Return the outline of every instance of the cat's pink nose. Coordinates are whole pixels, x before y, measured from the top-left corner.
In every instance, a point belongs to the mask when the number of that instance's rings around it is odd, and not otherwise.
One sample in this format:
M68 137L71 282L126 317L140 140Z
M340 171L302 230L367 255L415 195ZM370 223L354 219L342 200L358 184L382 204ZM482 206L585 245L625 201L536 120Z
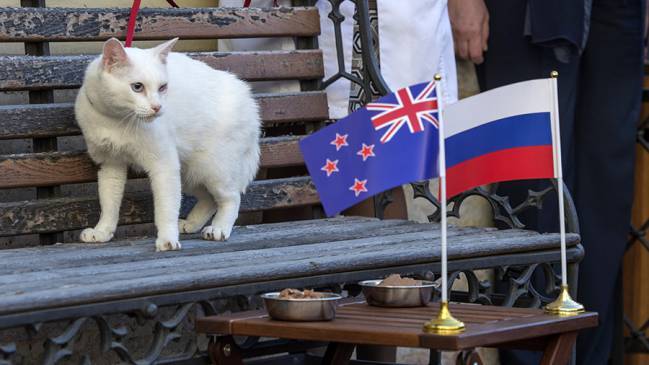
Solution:
M158 113L160 111L161 107L161 105L151 105L151 109L156 113Z

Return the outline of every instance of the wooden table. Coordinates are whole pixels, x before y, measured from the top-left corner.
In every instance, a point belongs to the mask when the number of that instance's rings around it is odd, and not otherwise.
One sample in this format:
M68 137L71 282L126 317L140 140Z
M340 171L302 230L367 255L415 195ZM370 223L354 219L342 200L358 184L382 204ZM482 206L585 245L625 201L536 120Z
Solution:
M264 311L252 311L226 315L210 316L197 320L197 332L222 335L210 346L210 356L217 365L242 364L242 354L230 336L254 336L329 342L329 345L322 364L347 364L356 345L378 345L408 347L455 351L472 349L476 347L489 347L523 349L543 351L542 365L567 365L579 330L597 326L597 313L588 312L570 317L561 317L549 315L538 309L512 308L466 304L451 304L450 308L454 316L465 323L466 331L452 335L429 334L422 331L423 323L436 315L439 307L437 303L417 308L377 308L358 301L340 305L335 320L330 322L288 322L271 320Z

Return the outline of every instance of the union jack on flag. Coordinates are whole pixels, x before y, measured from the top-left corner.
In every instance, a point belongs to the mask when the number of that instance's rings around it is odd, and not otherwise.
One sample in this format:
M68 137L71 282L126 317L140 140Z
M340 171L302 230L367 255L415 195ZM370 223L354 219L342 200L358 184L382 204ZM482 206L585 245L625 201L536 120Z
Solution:
M330 125L302 139L300 145L306 165L316 187L327 216L331 216L378 193L409 182L424 180L437 176L438 132L438 121L441 108L438 104L438 95L439 86L433 81L426 81L388 94Z
M376 131L386 128L388 128L380 139L381 144L389 142L404 125L408 126L410 133L414 133L423 132L425 124L429 123L438 129L438 124L437 115L438 109L436 87L435 81L431 81L413 98L413 86L400 89L394 94L396 101L394 102L386 101L374 103L368 103L365 108L370 111L378 111L382 112L371 117L372 123Z

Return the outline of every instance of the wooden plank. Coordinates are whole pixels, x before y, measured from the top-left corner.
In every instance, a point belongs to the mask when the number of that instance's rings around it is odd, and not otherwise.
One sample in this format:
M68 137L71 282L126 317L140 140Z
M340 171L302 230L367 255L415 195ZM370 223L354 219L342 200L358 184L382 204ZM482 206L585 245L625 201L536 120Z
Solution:
M302 136L287 136L285 137L273 137L261 139L261 159L260 163L262 168L269 168L299 165L304 163L303 157L299 147L298 143Z
M51 289L53 280L63 287L83 287L88 277L93 277L93 285L128 280L138 277L148 277L165 276L168 272L169 267L183 267L185 273L197 273L214 270L238 268L254 259L255 265L271 264L284 265L289 269L291 262L314 258L329 248L333 252L328 254L330 260L333 256L346 255L351 252L357 255L369 254L379 250L393 250L393 246L398 245L401 250L410 243L420 242L431 237L432 232L422 232L423 226L419 231L388 236L374 236L355 238L351 234L349 239L328 242L325 236L314 243L304 244L296 240L290 245L278 247L267 247L260 249L235 250L225 251L217 249L222 244L201 240L197 242L185 241L191 243L200 243L204 248L212 248L201 253L195 251L184 255L182 251L172 255L151 255L155 248L149 239L145 260L102 263L99 259L81 266L10 274L0 276L0 295L12 295L12 291L32 292ZM71 251L66 254L72 257L77 256L76 252ZM129 247L123 247L127 252Z
M171 35L192 39L237 38L297 36L316 36L320 33L318 9L313 7L298 7L294 8L270 8L266 9L250 8L172 8L168 9L142 8L137 17L135 40L158 40L169 39ZM125 38L130 8L3 8L0 14L0 42L69 41L102 41L112 37Z
M256 264L262 264L266 262L285 263L296 260L310 258L320 250L336 251L328 256L345 255L353 251L355 255L370 254L378 250L407 250L399 255L402 259L410 255L439 261L439 244L429 247L417 244L417 248L408 250L417 243L438 241L439 235L439 225L408 224L404 225L386 225L385 229L377 229L376 222L360 222L357 229L338 235L334 232L340 229L339 224L332 227L303 229L300 235L286 234L286 241L276 246L259 243L266 238L255 235L244 235L225 243L217 243L201 240L183 240L184 244L190 248L168 255L154 254L151 238L138 243L135 250L127 240L120 245L85 244L73 245L77 249L47 250L48 259L32 260L34 255L11 254L2 256L4 261L15 260L28 263L30 270L20 269L14 272L3 269L0 279L0 289L10 294L12 290L30 291L38 287L49 288L53 279L62 285L75 286L84 285L84 277L99 276L93 282L128 280L139 275L149 277L163 275L170 265L186 267L185 272L194 272L232 267L243 264L253 256ZM448 257L457 259L467 255L485 255L484 248L490 245L495 247L494 252L506 252L510 245L513 250L539 249L556 246L556 237L550 238L537 235L526 237L519 231L497 238L486 235L484 230L478 230L469 235L453 231L451 235L458 242ZM269 234L269 240L279 242L283 233ZM362 234L359 230L373 230L380 234ZM123 254L132 255L134 259L123 259ZM394 234L386 233L387 229L396 230ZM307 237L309 232L320 237ZM472 242L481 240L477 247ZM31 250L32 253L47 252Z
M73 104L69 103L58 103L60 104L24 105L0 105L0 140L5 139L15 139L37 137L49 137L81 134L80 130L75 121Z
M136 255L139 246L146 245L149 240L144 238L131 238L127 240L116 240L99 245L95 244L71 243L47 247L23 247L15 249L8 249L0 250L0 260L9 260L19 257L29 257L35 254L47 256L52 256L67 250L80 250L85 252L85 255L92 255L91 251L104 251L110 257L120 254L113 252L116 247L122 247L127 246L136 251ZM306 220L286 222L268 223L239 226L234 227L235 231L246 236L249 234L271 234L276 231L290 231L289 227L297 229L313 229L321 226L340 225L349 224L354 225L359 222L371 222L380 220L361 217L346 217L341 216L331 218ZM181 235L184 240L200 238L200 234ZM384 220L380 222L393 222L396 220ZM237 238L231 238L231 240L237 240Z
M85 228L97 222L100 209L98 201L93 197L82 197L80 198L62 198L39 201L29 201L5 203L0 203L0 236L5 236L32 233L40 233ZM246 193L242 198L241 211L245 212L317 204L320 200L310 179L306 177L258 181L253 182ZM153 203L150 194L132 194L127 196L122 204L120 220L119 224L133 224L151 222L153 217ZM185 204L182 209L186 212L189 207Z
M330 247L337 250L357 250L358 254L364 250L395 244L407 246L408 242L427 240L437 240L439 236L439 228L414 224L394 224L385 223L383 228L381 222L345 223L357 227L344 228L339 224L320 227L303 227L297 230L283 229L287 231L267 232L264 236L243 233L239 230L228 242L218 244L200 239L183 239L183 250L171 256L152 254L151 239L133 241L123 241L107 244L65 244L63 249L45 251L17 252L13 254L1 255L4 261L18 260L23 266L9 264L1 270L0 284L5 285L12 284L18 287L26 287L30 281L43 281L39 278L47 271L46 277L64 279L68 277L74 280L78 273L96 274L101 272L103 276L110 273L117 275L145 271L149 272L173 264L191 264L189 271L233 266L232 257L239 258L251 254L242 251L256 251L259 256L259 262L266 258L275 257L274 248L280 255L289 254L294 260L299 253L308 253L320 248ZM484 251L468 252L472 249L470 240L486 239L490 242L495 241L484 236L484 232L476 231L470 234L464 234L460 231L449 234L459 240L458 248L453 251L453 259L466 255L484 255ZM501 238L505 242L521 241L514 245L515 249L528 249L533 245L539 248L552 243L541 237L510 236ZM35 253L49 256L30 261ZM431 258L439 260L439 254L435 253ZM296 247L311 244L309 248Z
M39 290L20 290L21 286L26 289L21 274L19 280L14 279L1 288L0 312L6 313L33 309L145 296L164 293L256 283L262 278L266 281L390 267L398 268L407 265L439 262L439 245L432 246L430 237L415 238L412 234L406 242L401 242L401 237L397 235L386 240L379 237L358 240L340 241L334 245L330 242L292 247L273 248L207 255L203 254L187 257L174 257L178 252L156 254L150 243L150 255L165 255L162 259L154 260L149 268L143 267L134 271L132 264L92 265L83 271L93 276L80 275L79 268L47 271L48 279L30 281L30 285ZM527 238L484 240L474 237L463 245L454 245L448 256L455 260L458 251L473 255L474 243L478 243L479 251L486 255L508 252L510 248L541 250L545 247L556 249L559 241L557 234L551 235L537 235ZM182 271L169 271L169 267L183 267ZM499 250L493 249L499 241L502 245ZM218 243L203 243L218 247Z
M202 52L186 53L190 57L206 63L213 68L231 72L248 81L284 80L293 79L321 79L324 73L321 50L301 50L299 51L269 51L247 52ZM97 56L93 55L75 55L73 56L46 56L42 57L24 56L0 56L0 90L9 91L46 89L51 88L60 89L77 88L81 86L87 65Z
M321 121L329 119L327 99L325 93L320 91L309 91L292 94L258 94L257 97L263 120L267 123L298 122Z
M497 346L498 344L509 343L520 340L524 340L554 335L555 334L575 331L586 328L596 327L598 324L598 315L594 312L586 312L574 317L561 317L545 314L539 309L539 314L528 317L509 318L505 320L493 321L493 322L471 325L471 330L458 336L457 341L457 346L464 348L479 347L483 346L490 347ZM438 340L434 334L421 339L423 344L431 344ZM460 312L453 312L459 319L464 321L465 315Z
M161 255L153 253L153 245L149 239L142 261L130 261L94 258L78 252L68 250L57 257L61 267L52 266L29 272L5 273L0 278L0 295L13 295L14 290L25 293L52 289L52 281L63 287L82 289L86 284L86 278L93 277L93 285L131 280L136 277L163 277L168 274L168 268L172 266L184 267L184 274L197 274L212 270L234 268L254 260L256 265L270 264L283 265L289 270L293 261L305 260L320 256L320 252L329 251L327 260L334 260L334 256L354 254L349 262L355 265L371 265L355 256L368 256L376 264L378 260L390 260L390 256L394 256L393 260L440 260L439 245L432 247L433 254L429 255L430 249L423 242L437 241L439 230L426 229L428 225L414 225L418 230L390 235L369 235L365 237L355 237L351 233L347 239L329 241L326 234L319 240L309 243L304 243L296 240L287 245L257 249L233 250L219 250L219 244L203 241L183 241L187 244L198 244L207 249L187 253L183 251L177 252L172 255ZM485 255L484 247L496 247L493 252L498 253L506 252L510 246L515 250L556 246L557 236L553 238L554 242L538 235L531 237L518 237L514 236L495 238L481 234L456 236L457 246L449 253L449 257L454 260L466 255ZM84 266L63 267L70 260L82 260L86 258ZM260 238L246 237L242 240L250 242ZM122 246L119 250L133 252L128 246ZM482 242L477 247L472 243L476 241ZM34 261L34 265L38 269L38 261ZM95 244L78 246L101 246ZM313 265L318 265L314 258Z
M212 268L217 267L222 255L241 251L258 250L325 243L334 248L340 248L348 243L342 241L374 238L376 242L392 242L396 239L404 242L426 238L436 241L439 237L439 228L398 221L380 221L356 222L345 220L345 223L331 224L322 223L316 226L304 226L297 228L282 228L261 234L246 234L242 227L236 227L232 236L227 242L216 245L212 242L182 237L183 250L174 255L174 260L192 260L189 256L196 256L215 255L217 261L209 264ZM65 275L61 270L76 268L83 271L89 266L100 266L113 265L110 269L102 268L102 273L123 271L132 272L145 268L150 269L154 261L170 258L164 255L151 255L151 239L135 241L120 241L102 245L90 244L67 244L58 246L56 250L20 251L0 255L6 266L0 269L0 285L15 282L19 286L25 285L30 279L39 280L39 273L53 271L60 275ZM462 248L458 249L457 255L470 249L467 243L469 239L485 239L483 230L455 230L449 233L450 237L462 237ZM512 236L504 236L509 242L514 240ZM34 254L40 255L38 260L33 260ZM522 236L518 237L523 241L528 241Z
M80 128L75 124L73 103L58 103L60 104L0 106L0 140L7 139L72 135L80 135ZM267 123L304 122L320 121L328 119L328 107L325 93L320 91L278 94L257 94L255 97L260 107L262 120Z
M76 183L83 183L96 181L97 177L96 167L86 152L80 151L76 152L60 152L20 154L0 156L0 188L37 187ZM289 137L277 137L261 139L261 168L267 168L281 167L303 164L303 159L298 144L300 137L293 136ZM130 174L134 177L142 177L146 175Z
M249 226L235 227L231 238L226 242L217 245L192 237L182 236L183 250L174 257L266 249L325 242L335 242L343 240L373 237L384 235L393 235L420 231L427 228L405 221L359 221L346 218L338 220L316 220L291 222L285 223L271 230L261 229L257 226ZM0 275L11 275L76 267L83 267L92 262L102 265L129 262L148 261L166 258L164 255L151 256L150 238L126 241L117 241L101 245L68 243L49 250L0 250L0 260L5 264L0 269ZM38 261L30 260L35 255L40 255ZM303 222L313 222L318 224L303 224Z

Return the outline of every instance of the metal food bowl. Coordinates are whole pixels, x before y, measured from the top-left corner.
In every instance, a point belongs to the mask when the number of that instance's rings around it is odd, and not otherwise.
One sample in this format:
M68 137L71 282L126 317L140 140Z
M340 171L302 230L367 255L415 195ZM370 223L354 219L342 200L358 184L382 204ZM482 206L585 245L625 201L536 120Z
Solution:
M359 282L368 305L384 307L415 307L427 305L430 301L434 287L439 285L431 281L422 281L422 285L404 286L377 286L383 280L368 280Z
M324 296L321 298L295 299L279 298L280 292L267 293L262 295L267 311L271 318L278 320L291 321L329 321L335 319L336 305L337 301L343 298L341 295L330 293L320 293Z

